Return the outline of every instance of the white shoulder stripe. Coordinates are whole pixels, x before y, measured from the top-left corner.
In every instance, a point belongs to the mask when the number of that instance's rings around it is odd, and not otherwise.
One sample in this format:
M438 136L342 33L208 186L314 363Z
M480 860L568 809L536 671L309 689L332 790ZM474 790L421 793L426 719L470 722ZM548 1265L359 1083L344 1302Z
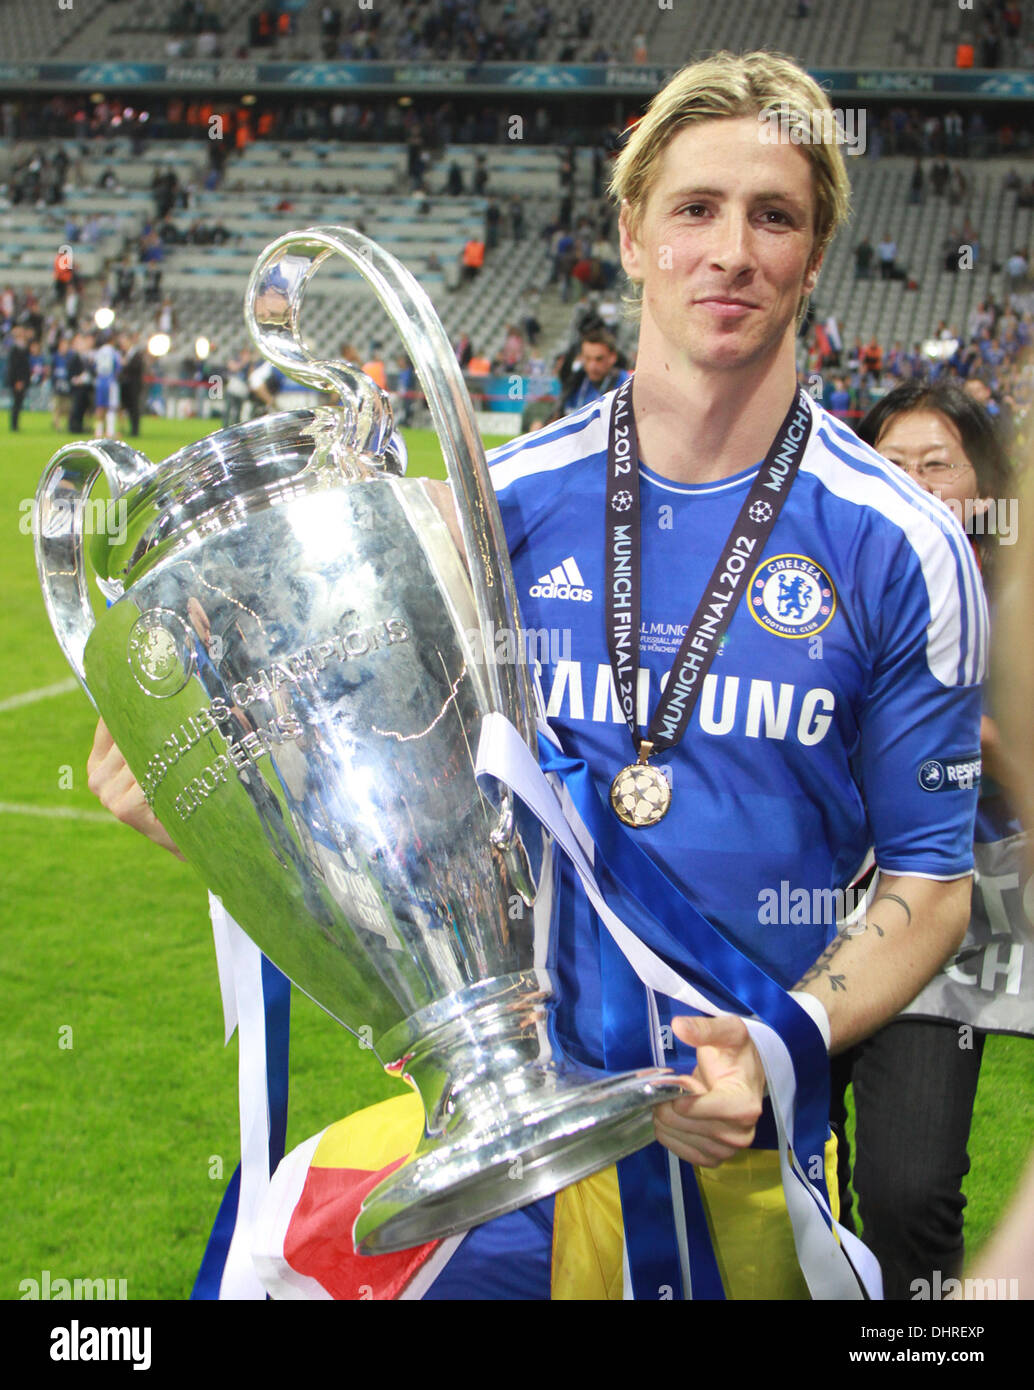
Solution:
M829 433L836 436L836 442L830 441L829 446L859 466L868 477L877 472L905 502L921 509L948 541L956 560L956 577L962 600L961 616L964 624L963 640L964 650L960 652L958 681L963 684L977 684L985 678L990 631L984 590L970 543L960 523L948 507L926 492L915 482L838 423ZM827 414L825 424L829 427L833 422Z
M981 581L964 531L947 507L893 476L894 468L859 441L849 445L840 437L823 439L819 431L827 422L818 411L815 428L800 469L817 477L831 493L855 505L874 509L902 531L916 556L926 588L931 617L927 631L927 663L932 675L943 685L974 684L984 679L986 662L987 616Z
M598 453L607 453L607 424L609 420L611 400L609 396L530 435L523 436L521 441L501 446L488 455L489 473L494 488L498 493L518 479L563 468Z

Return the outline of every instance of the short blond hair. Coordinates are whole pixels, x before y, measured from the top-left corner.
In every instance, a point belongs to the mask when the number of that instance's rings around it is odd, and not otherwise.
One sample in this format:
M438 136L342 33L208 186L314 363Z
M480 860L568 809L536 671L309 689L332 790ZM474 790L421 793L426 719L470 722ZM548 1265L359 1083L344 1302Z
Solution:
M610 186L611 195L623 206L629 230L635 237L664 149L680 130L702 121L770 115L788 132L806 132L806 138L795 140L811 162L815 192L814 245L811 264L819 259L850 215L850 185L841 148L843 142L827 93L786 54L758 51L739 55L725 51L681 69L654 98L614 163ZM803 316L806 297L799 307L798 320Z

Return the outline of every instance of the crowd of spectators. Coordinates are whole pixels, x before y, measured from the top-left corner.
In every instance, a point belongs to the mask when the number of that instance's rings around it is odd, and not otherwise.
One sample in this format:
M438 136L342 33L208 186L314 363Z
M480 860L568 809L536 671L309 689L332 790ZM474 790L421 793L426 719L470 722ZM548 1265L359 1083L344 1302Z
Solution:
M231 149L242 150L255 141L378 142L407 142L416 129L425 148L436 152L451 144L513 145L515 116L519 117L522 144L590 144L598 130L598 121L581 108L514 105L514 100L498 101L442 100L434 96L404 105L389 97L359 101L348 94L316 99L307 93L303 100L265 99L249 106L229 100L175 96L154 98L144 110L113 95L96 101L55 96L44 101L11 99L0 103L0 120L8 140L74 139L84 145L121 136L129 137L134 155L155 139L193 139L206 141L210 161L218 165ZM213 117L218 117L219 138L213 138Z
M535 62L548 56L553 61L609 62L613 55L606 46L592 42L596 8L588 3L558 7L540 0L528 7L520 7L511 0L499 9L496 17L490 16L479 0L438 0L430 6L410 2L403 9L391 56L409 60ZM546 40L558 40L558 51L546 54L543 47Z
M208 10L202 0L183 0L173 10L168 20L167 31L169 35L165 48L166 56L172 58L219 58L225 55L222 40L223 27L222 20L217 10Z
M898 105L882 112L866 111L866 137L865 154L871 158L900 155L916 158L977 159L1014 153L1022 154L1034 148L1034 133L1028 124L1018 124L1010 117L992 119L986 109L950 110L944 113L934 110L922 111L916 107L907 108Z
M909 203L923 204L928 190L935 200L944 200L944 207L953 211L951 220L945 222L940 245L941 264L944 272L953 274L985 267L984 237L980 226L974 223L969 181L959 166L950 167L945 160L936 161L927 173L917 157L910 180ZM853 249L856 280L876 278L901 281L906 289L917 290L920 283L898 257L898 247L893 231L887 230L874 247L870 237L864 236ZM1029 279L1029 260L1026 250L1016 247L1002 263L991 263L992 275L1001 277L1003 293L1007 296L1027 287ZM1003 181L1004 190L1016 193L1016 207L1034 207L1034 178L1026 184L1014 168L1010 168ZM958 210L964 203L966 208L960 214Z
M325 3L318 6L316 46L310 52L300 38L297 7L268 3L259 5L248 14L245 30L230 37L216 11L207 9L202 0L186 0L174 8L165 28L165 55L170 58L276 58L284 45L292 61L302 59L332 61L515 61L609 62L628 58L593 39L596 11L592 3L560 4L539 0L519 5L512 0L490 7L479 0L409 0L393 12L389 35L382 32L384 14L379 6ZM306 25L305 38L313 32Z
M1003 66L1034 66L1034 52L1031 48L1029 26L1025 25L1022 5L1016 0L984 0L978 7L979 13L972 13L970 30L962 35L956 50L956 66L962 68L980 67L993 69ZM960 8L972 10L971 4Z
M11 167L6 180L6 195L11 205L27 204L40 207L57 205L62 202L71 159L65 150L60 147L50 152L37 150L15 161Z
M516 62L555 61L610 62L614 56L606 46L592 42L596 8L588 3L559 7L542 0L521 7L509 0L491 15L480 0L435 0L429 4L411 0L400 8L390 37L381 36L380 16L371 11L359 14L328 3L320 8L320 54L324 59L414 61ZM544 46L547 40L557 40L546 53Z
M147 141L166 138L207 140L215 157L258 140L285 140L406 142L416 128L425 147L431 151L452 144L512 144L514 115L520 118L520 140L525 144L591 143L600 125L600 112L578 105L514 104L514 99L476 101L428 96L401 103L392 96L357 98L345 92L322 97L307 93L299 100L265 96L251 105L205 96L156 96L142 109L136 97L121 98L114 94L73 97L56 95L45 100L9 97L0 104L0 127L7 139L72 138L83 142L128 134L138 149ZM864 110L865 157L903 156L935 162L928 176L937 181L951 164L944 189L950 198L959 160L1022 156L1034 151L1034 123L1008 115L995 118L987 108L926 112L900 106ZM221 121L220 139L211 139L213 115Z
M857 336L849 346L841 342L835 315L812 324L801 357L802 374L810 389L821 398L826 407L849 423L862 417L877 400L905 380L952 381L974 396L998 422L1003 441L1017 453L1033 442L1034 364L1031 349L1034 338L1034 297L1012 294L998 301L984 300L977 304L965 325L940 323L924 342L881 344L875 335Z
M477 194L487 199L483 230L469 237L455 269L430 258L428 271L446 271L446 283L472 281L487 271L503 237L520 242L528 233L548 239L550 274L541 291L555 288L562 302L576 301L567 345L574 350L586 323L608 333L620 328L617 282L620 271L613 209L605 196L606 140L597 139L591 187L576 186L573 149L558 144L556 203L536 202L529 227L527 200L492 185L489 161L480 153L470 167L440 156L448 145L470 134L481 140L507 140L512 113L487 102L480 114L449 102L363 104L338 97L277 108L272 127L263 130L258 109L243 113L255 133L284 134L286 130L351 139L360 134L397 140L405 149L410 190L431 197ZM992 406L1005 418L1027 410L1032 382L1021 362L1030 343L1032 305L1017 302L1031 287L1027 250L1018 246L1000 269L1003 307L990 309L991 321L963 334L942 325L935 353L922 344L857 342L846 348L820 323L806 346L805 367L824 381L839 409L850 415L905 377L955 375L987 392ZM131 229L99 216L65 221L65 242L96 247L117 230L121 244L106 247L102 297L117 310L138 303L167 309L161 290L162 267L173 247L223 244L233 235L215 218L201 218L190 210L194 189L173 169L162 165L153 179L154 215ZM946 211L944 269L957 271L959 248L965 244L978 264L982 236L970 218L970 177L965 162L989 136L977 113L924 116L896 107L880 120L889 132L886 145L913 154L910 201L941 200ZM564 360L543 361L538 301L529 297L495 343L459 342L458 355L484 374L553 375ZM10 168L5 189L10 201L59 202L65 183L77 184L77 153L40 148ZM864 237L854 251L857 277L901 280L906 288L916 284L900 261L893 228L887 227L873 245ZM78 316L81 286L64 285L57 310L45 324L24 327L34 371L46 360L48 333L82 331ZM218 112L208 100L168 99L151 127L206 133ZM436 43L473 33L469 21L477 7L461 4L420 7ZM99 133L112 134L120 103L110 98L90 108ZM554 118L542 108L526 125L525 135L557 142ZM1005 180L1020 205L1034 206L1034 187L1011 168ZM52 117L75 114L66 99L53 98ZM197 4L183 8L199 21L203 10ZM216 184L224 173L222 162L209 173ZM114 161L100 179L113 179ZM435 27L447 10L449 23Z
M69 319L64 303L49 312L32 290L17 291L8 284L0 293L0 363L3 384L10 396L10 429L18 431L20 414L28 396L36 406L50 410L53 428L80 434L87 429L87 418L93 407L93 387L96 376L94 353L106 341L118 342L126 372L124 403L137 418L126 421L131 433L139 433L139 398L143 383L144 351L139 335L127 330L114 335L96 331L75 314Z

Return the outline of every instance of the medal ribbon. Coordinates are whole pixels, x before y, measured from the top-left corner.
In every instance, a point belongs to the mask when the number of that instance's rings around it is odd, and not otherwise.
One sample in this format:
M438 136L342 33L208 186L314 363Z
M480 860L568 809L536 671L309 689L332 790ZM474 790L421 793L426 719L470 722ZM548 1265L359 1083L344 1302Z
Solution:
M669 679L649 723L646 739L652 753L661 753L676 745L684 734L707 673L745 587L752 563L759 559L795 477L810 435L812 416L805 394L798 389L727 539L674 660ZM620 708L628 724L636 753L640 752L636 698L640 648L641 596L641 515L638 446L632 399L633 377L616 392L610 418L607 468L605 574L605 617L608 652Z

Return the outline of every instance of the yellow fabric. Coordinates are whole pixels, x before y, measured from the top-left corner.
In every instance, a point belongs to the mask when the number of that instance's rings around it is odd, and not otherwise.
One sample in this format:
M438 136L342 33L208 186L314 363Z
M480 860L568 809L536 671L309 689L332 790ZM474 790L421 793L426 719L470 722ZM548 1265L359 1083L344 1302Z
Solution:
M552 1300L621 1300L623 1296L622 1260L623 1244L620 1199L616 1168L612 1166L556 1193L554 1210L551 1296Z
M422 1104L416 1092L411 1091L355 1113L330 1126L322 1137L313 1156L311 1166L321 1168L347 1168L375 1172L413 1151L423 1132L424 1117Z
M777 1300L809 1298L798 1264L775 1151L751 1149L713 1169L696 1169L727 1297L736 1300ZM554 1212L551 1296L554 1300L619 1300L623 1297L621 1204L615 1167L610 1167L557 1193ZM409 1092L353 1114L329 1127L317 1146L311 1166L376 1171L413 1151L423 1131L423 1108L418 1094ZM824 1156L827 1185L834 1217L839 1217L835 1138L828 1139Z
M780 1174L778 1156L774 1150L748 1150L714 1169L695 1170L713 1234L717 1233L714 1246L727 1297L731 1300L797 1300L810 1298L798 1261ZM836 1163L836 1141L832 1136L827 1142L824 1156L825 1172L834 1218L839 1215Z
M772 1150L746 1150L714 1169L696 1169L726 1295L731 1300L798 1300L810 1297L798 1263L779 1170L778 1155ZM616 1170L612 1167L556 1194L551 1298L565 1300L622 1299L622 1244L620 1206ZM828 1139L823 1160L834 1218L839 1216L835 1138Z

